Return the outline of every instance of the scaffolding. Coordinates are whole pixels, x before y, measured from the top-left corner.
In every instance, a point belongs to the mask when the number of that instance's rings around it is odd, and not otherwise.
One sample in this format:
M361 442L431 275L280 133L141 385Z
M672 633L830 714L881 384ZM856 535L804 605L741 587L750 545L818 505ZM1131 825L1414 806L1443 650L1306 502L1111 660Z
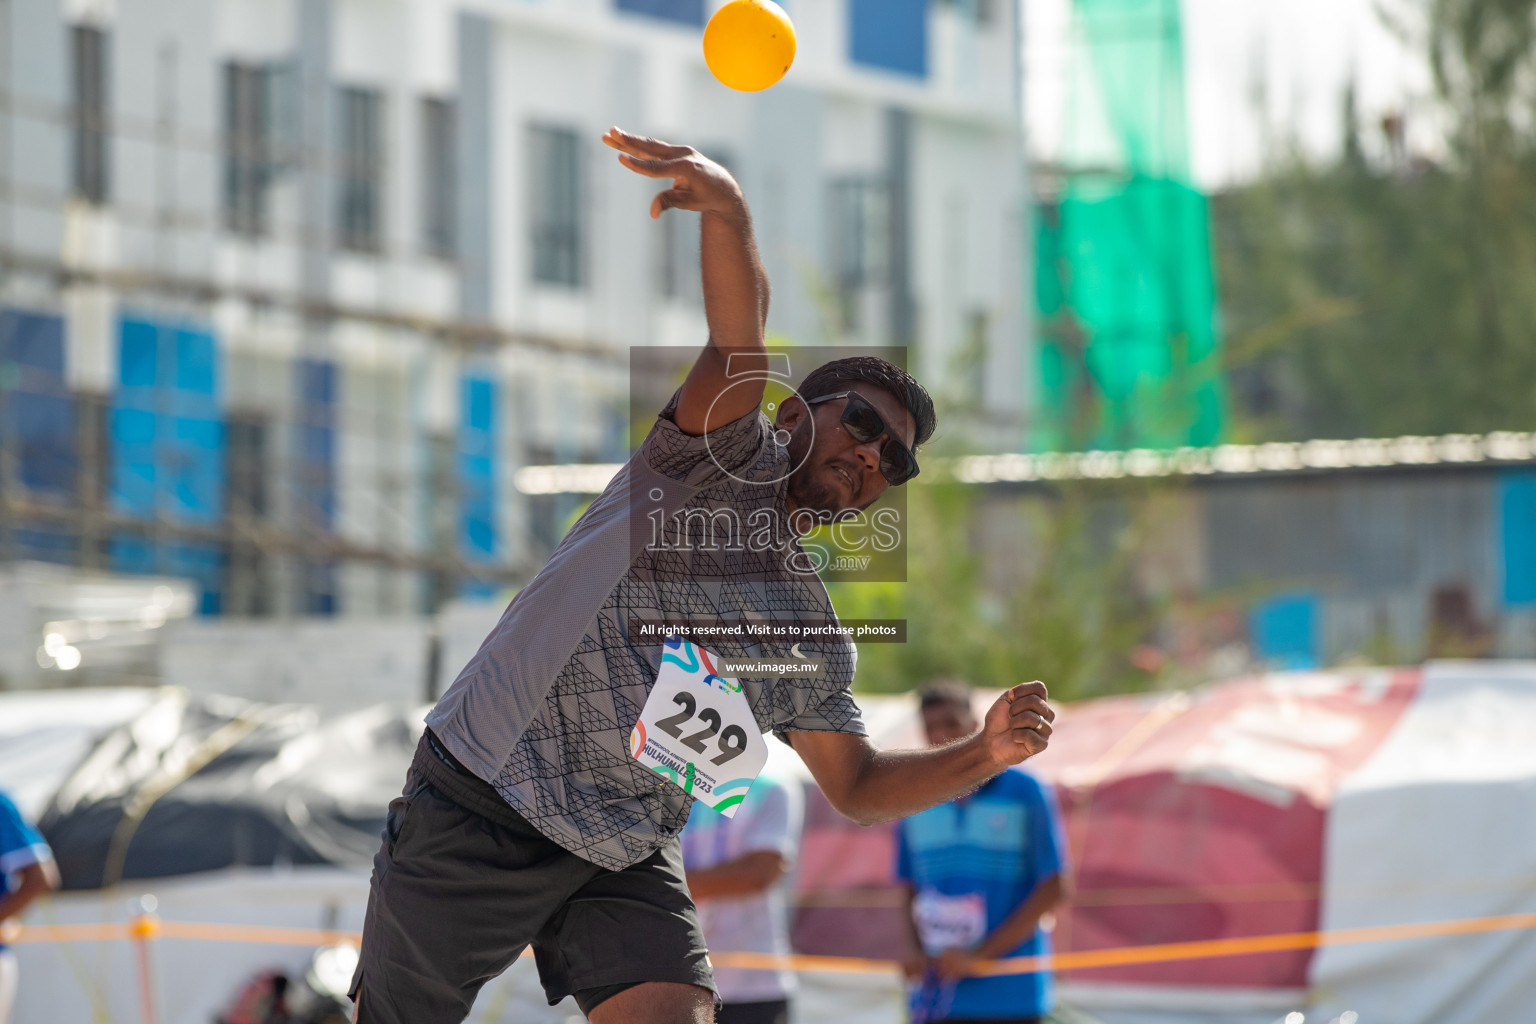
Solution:
M158 573L194 580L203 614L263 615L433 612L455 595L495 593L527 579L574 506L565 496L520 498L510 474L526 455L546 460L564 445L577 457L612 457L626 439L600 407L621 403L625 352L590 340L527 334L479 319L419 313L392 301L346 302L302 272L286 283L259 273L249 245L242 268L188 265L187 247L208 251L256 223L231 186L255 165L263 182L299 195L287 217L263 218L259 246L290 251L305 270L329 259L345 240L315 222L309 199L357 169L313 132L273 129L254 153L240 117L225 119L226 132L201 129L179 109L185 83L175 32L165 35L154 55L153 116L130 113L75 83L73 103L31 93L13 64L14 4L0 2L0 186L0 562L38 560L127 573ZM574 405L610 436L548 440L509 412L534 379L583 384ZM116 374L85 386L69 371L71 306L101 303ZM75 158L72 170L52 182L22 171L20 140L41 138ZM106 260L73 235L105 218L149 244ZM151 153L151 185L112 196L109 152ZM307 73L297 57L274 81L288 85L291 112L334 84ZM200 200L183 195L190 168L201 168L222 181ZM64 225L51 249L23 236L43 217ZM402 239L385 235L373 255L384 261L408 259ZM90 39L76 26L75 61Z
M1066 143L1063 164L1038 175L1043 193L1036 229L1036 293L1042 424L1036 445L1043 450L1204 446L1220 441L1224 420L1220 331L1206 197L1193 185L1190 173L1179 0L1074 0Z

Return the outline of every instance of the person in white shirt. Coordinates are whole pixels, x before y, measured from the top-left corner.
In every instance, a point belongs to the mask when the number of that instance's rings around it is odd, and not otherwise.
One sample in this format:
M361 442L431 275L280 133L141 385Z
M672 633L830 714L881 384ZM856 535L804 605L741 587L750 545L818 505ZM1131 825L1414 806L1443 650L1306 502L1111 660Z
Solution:
M771 768L758 778L734 817L729 819L706 807L695 807L681 836L688 885L697 906L703 933L712 952L789 953L787 877L793 868L803 826L804 800L800 783L773 777ZM715 979L722 1002L716 1024L787 1024L796 979L790 971L715 967Z

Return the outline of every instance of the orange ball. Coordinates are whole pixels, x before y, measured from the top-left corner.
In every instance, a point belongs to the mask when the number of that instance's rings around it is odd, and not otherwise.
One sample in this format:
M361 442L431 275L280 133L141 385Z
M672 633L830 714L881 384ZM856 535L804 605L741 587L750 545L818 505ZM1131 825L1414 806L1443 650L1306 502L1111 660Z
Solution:
M704 30L703 49L707 65L718 80L732 89L747 92L761 91L774 85L787 73L795 57L796 39L793 24L780 6L772 0L732 0L716 11Z

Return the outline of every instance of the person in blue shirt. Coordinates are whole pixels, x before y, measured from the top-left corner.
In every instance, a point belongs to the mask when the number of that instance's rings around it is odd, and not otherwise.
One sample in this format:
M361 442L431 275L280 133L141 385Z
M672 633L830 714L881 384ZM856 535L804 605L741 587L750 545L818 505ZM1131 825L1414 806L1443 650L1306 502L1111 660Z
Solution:
M1055 1000L1050 972L980 977L971 975L977 961L1050 953L1049 938L1039 921L1065 897L1068 874L1059 812L1051 787L1019 766L1003 772L969 795L901 820L897 829L898 878L907 885L916 952L905 967L913 986L911 1008L914 1024L977 1022L1038 1022L1052 1012ZM975 733L978 723L972 707L970 686L948 680L929 685L920 696L923 723L930 745L946 745Z
M6 930L12 918L18 918L36 898L58 887L59 877L51 851L38 832L23 817L7 795L0 790L0 1024L7 1024L14 1003L20 971L14 956L4 944Z

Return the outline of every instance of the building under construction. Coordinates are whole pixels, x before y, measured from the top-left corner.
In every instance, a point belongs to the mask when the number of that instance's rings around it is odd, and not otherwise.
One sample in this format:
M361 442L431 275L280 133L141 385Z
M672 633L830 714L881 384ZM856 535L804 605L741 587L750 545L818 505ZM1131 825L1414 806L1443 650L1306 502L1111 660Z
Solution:
M732 94L709 77L698 48L706 0L555 0L535 5L419 0L0 0L0 558L193 580L204 615L415 615L458 595L494 592L527 577L579 508L579 495L524 495L514 483L522 466L619 460L629 448L626 379L630 346L703 343L694 217L646 218L652 184L619 170L597 138L612 123L695 143L736 171L753 202L775 296L770 331L791 341L911 344L916 366L941 388L953 377L974 411L966 435L985 451L1020 447L1032 385L1020 295L1026 203L1019 136L1017 10L1012 0L823 0L795 8L802 49L790 79L763 95Z

